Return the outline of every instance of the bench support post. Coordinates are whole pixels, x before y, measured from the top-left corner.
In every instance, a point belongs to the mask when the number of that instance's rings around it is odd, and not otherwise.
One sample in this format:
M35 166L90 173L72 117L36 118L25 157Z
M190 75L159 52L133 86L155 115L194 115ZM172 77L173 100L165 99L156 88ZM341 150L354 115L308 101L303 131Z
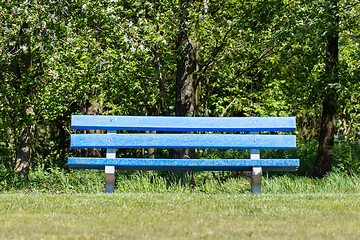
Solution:
M105 193L114 193L115 181L115 166L105 166Z
M262 167L254 167L252 168L251 181L251 191L253 194L260 193L261 193L261 185L262 171ZM250 152L250 159L255 160L261 159L260 158L260 150L258 149L251 149ZM252 132L249 134L259 134L259 132Z
M260 193L261 193L261 185L262 171L262 167L254 167L252 168L251 185L251 191L253 194Z
M115 183L115 166L105 166L105 193L114 193ZM108 148L106 154L106 158L116 158L116 148ZM116 130L109 130L108 129L107 134L116 134Z

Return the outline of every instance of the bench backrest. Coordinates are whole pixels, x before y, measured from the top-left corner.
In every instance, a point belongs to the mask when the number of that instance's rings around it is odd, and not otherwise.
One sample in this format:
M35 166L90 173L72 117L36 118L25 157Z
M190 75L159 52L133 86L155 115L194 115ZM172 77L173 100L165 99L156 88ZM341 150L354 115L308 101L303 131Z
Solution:
M295 131L296 126L295 117L166 117L144 116L130 116L72 115L72 127L76 129L106 130L110 133L116 133L116 130L131 131L157 131L157 134L139 133L109 134L71 134L71 147L76 148L202 148L249 149L296 149L296 135L286 135L272 134L272 132L278 132ZM267 132L264 134L256 134L260 132ZM206 132L212 134L201 134ZM226 132L231 134L222 134Z

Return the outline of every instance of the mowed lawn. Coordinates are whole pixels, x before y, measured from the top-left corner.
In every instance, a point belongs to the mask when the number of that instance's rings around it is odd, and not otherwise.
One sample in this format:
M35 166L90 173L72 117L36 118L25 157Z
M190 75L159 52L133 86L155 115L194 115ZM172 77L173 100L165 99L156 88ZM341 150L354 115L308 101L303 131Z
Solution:
M6 194L0 195L0 239L7 239L360 239L360 194L263 194L259 195L243 194L168 193L126 193L106 195L102 194L66 194L62 195L38 194Z

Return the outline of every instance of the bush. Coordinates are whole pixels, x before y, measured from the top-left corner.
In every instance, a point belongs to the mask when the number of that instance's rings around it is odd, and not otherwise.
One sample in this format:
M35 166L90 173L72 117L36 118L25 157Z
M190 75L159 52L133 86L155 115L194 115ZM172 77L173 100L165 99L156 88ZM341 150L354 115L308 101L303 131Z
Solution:
M350 174L360 174L360 143L359 141L351 140L341 140L339 139L335 141L334 150L334 156L333 169L340 172L344 172Z

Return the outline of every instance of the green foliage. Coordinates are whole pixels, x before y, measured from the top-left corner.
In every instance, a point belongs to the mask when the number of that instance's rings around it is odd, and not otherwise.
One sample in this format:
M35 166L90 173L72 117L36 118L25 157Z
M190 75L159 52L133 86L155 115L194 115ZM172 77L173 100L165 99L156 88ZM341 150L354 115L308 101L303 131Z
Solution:
M312 170L316 160L318 142L314 139L307 140L298 138L296 150L260 150L261 158L291 158L300 159L300 166L296 174L300 176L308 176ZM334 151L334 157L333 170L337 172L342 172L350 174L360 174L360 145L359 141L337 139L335 142ZM197 153L197 157L202 158L249 158L250 154L250 150L237 150L233 149L227 150L210 149L204 151L200 149ZM218 178L226 179L238 175L238 173L227 172ZM270 175L281 175L285 173L271 172Z
M334 161L333 166L337 171L346 173L351 174L359 174L360 172L360 143L357 141L352 141L350 140L346 141L342 140L338 140L334 148Z
M31 167L35 170L37 165L54 168L66 168L66 157L73 153L69 151L70 115L75 114L173 115L175 102L176 63L179 57L177 49L181 9L177 1L168 0L162 1L102 1L96 0L62 1L3 1L0 7L0 41L4 45L0 52L0 164L7 169L13 169L16 149L21 140L19 136L24 127L30 129ZM360 119L358 100L360 92L359 77L359 25L356 20L360 12L360 5L354 0L341 0L339 5L340 33L339 82L332 82L325 70L326 37L330 30L328 20L332 18L327 12L327 1L257 1L247 2L228 0L223 2L213 1L195 1L186 29L198 48L196 79L198 90L197 104L199 115L220 116L288 116L293 115L297 117L298 137L307 142L300 144L296 152L264 152L265 156L277 156L282 155L301 156L300 176L308 174L313 163L320 124L321 102L329 89L335 89L339 97L339 108L337 124L339 135L355 141L359 139ZM357 151L344 155L345 146L335 148L336 159L343 159L341 164L335 161L335 167L350 172L356 172ZM198 153L212 156L212 151L203 152ZM358 148L354 142L350 148ZM244 152L236 155L240 156L248 154Z

